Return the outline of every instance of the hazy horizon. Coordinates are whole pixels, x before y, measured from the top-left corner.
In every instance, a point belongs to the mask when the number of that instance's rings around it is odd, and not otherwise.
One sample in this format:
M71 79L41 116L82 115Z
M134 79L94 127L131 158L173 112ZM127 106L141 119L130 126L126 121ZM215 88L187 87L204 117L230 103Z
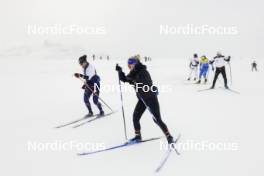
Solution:
M44 1L38 0L29 0L25 1L11 0L9 1L1 2L0 11L2 24L1 25L1 40L0 44L1 48L7 48L18 44L33 45L37 45L45 40L49 40L71 46L82 46L96 53L107 53L114 56L130 55L139 53L143 55L147 55L158 58L186 57L191 55L195 52L199 53L212 55L219 50L228 55L234 55L238 57L261 58L262 45L264 24L260 22L264 14L262 10L263 2L257 0L241 2L237 0L229 1L208 1L210 0L198 1L191 0L183 1L152 1L148 0L144 1L127 1L115 0L109 1L103 0L93 1L71 0L67 1L57 0L48 0ZM160 35L160 25L172 27L184 27L188 25L200 26L207 25L211 27L223 26L228 28L232 26L236 28L238 33L235 35L190 35L178 34ZM95 35L96 34L46 35L28 35L28 26L47 27L54 26L59 25L66 27L73 25L84 27L104 28L105 34Z

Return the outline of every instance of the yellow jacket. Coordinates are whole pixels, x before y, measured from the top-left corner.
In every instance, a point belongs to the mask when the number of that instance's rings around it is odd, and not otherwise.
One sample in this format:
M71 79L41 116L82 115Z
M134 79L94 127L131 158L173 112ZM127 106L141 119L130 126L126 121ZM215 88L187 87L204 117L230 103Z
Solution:
M200 63L203 64L209 63L209 59L205 57L201 57L200 59Z

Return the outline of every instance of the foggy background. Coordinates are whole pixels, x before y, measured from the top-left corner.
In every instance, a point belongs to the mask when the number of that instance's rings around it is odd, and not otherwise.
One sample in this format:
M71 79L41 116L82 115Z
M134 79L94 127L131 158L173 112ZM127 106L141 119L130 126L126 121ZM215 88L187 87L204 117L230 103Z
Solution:
M160 58L185 58L190 56L195 52L212 56L219 50L226 54L242 58L256 58L260 59L262 55L263 29L264 24L262 23L263 13L263 1L259 0L244 1L234 0L230 1L226 0L219 1L211 0L202 0L198 1L194 0L135 0L131 1L125 0L98 0L94 1L86 0L26 0L22 1L18 0L2 0L0 4L0 17L1 21L0 44L0 51L3 51L11 47L20 46L34 47L43 44L43 41L48 40L62 44L80 47L84 47L92 53L106 53L115 57L126 56L139 53L143 55L147 55ZM238 31L237 35L216 36L206 35L160 35L160 25L183 26L187 24L217 26L235 26ZM51 26L56 24L64 25L95 26L101 26L105 28L106 35L28 35L28 25L47 26Z

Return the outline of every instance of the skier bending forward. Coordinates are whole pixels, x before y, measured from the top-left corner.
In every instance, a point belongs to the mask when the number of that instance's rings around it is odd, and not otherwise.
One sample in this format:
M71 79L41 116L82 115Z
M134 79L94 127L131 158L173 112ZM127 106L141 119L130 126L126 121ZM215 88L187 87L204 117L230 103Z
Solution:
M86 117L90 117L93 116L93 113L91 105L89 100L92 94L93 94L93 101L95 105L96 105L100 112L99 116L100 115L103 116L104 114L104 110L103 112L102 106L98 99L99 99L100 90L100 78L97 74L94 66L87 62L87 57L86 55L79 57L79 63L82 68L83 68L83 73L85 74L76 73L73 75L77 78L82 78L85 80L86 84L84 84L82 88L85 90L84 93L84 102L89 112L86 116Z
M160 111L159 102L157 96L158 91L156 86L153 86L152 80L150 75L146 68L146 66L141 63L137 58L133 57L128 60L128 67L130 70L129 74L126 76L122 70L121 66L116 65L116 71L118 71L120 80L123 82L127 82L134 86L138 100L138 102L136 105L133 115L133 121L135 133L135 137L130 140L129 142L138 142L142 140L141 133L141 131L140 120L147 107L151 113L152 113L154 122L159 126L165 135L169 144L173 143L173 138L170 133L165 123L162 121Z

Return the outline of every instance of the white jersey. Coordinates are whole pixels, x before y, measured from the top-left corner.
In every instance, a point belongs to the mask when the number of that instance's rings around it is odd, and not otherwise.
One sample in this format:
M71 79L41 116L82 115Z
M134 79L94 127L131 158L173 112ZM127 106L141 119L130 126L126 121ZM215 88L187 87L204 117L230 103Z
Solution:
M89 80L94 76L96 75L96 71L94 66L89 63L88 67L85 69L84 70L84 75L87 76L88 76Z
M226 58L223 56L219 57L215 57L214 60L215 67L220 68L225 66Z
M194 58L190 59L191 65L193 67L197 67L199 63L199 58L197 57L198 58L192 57Z

